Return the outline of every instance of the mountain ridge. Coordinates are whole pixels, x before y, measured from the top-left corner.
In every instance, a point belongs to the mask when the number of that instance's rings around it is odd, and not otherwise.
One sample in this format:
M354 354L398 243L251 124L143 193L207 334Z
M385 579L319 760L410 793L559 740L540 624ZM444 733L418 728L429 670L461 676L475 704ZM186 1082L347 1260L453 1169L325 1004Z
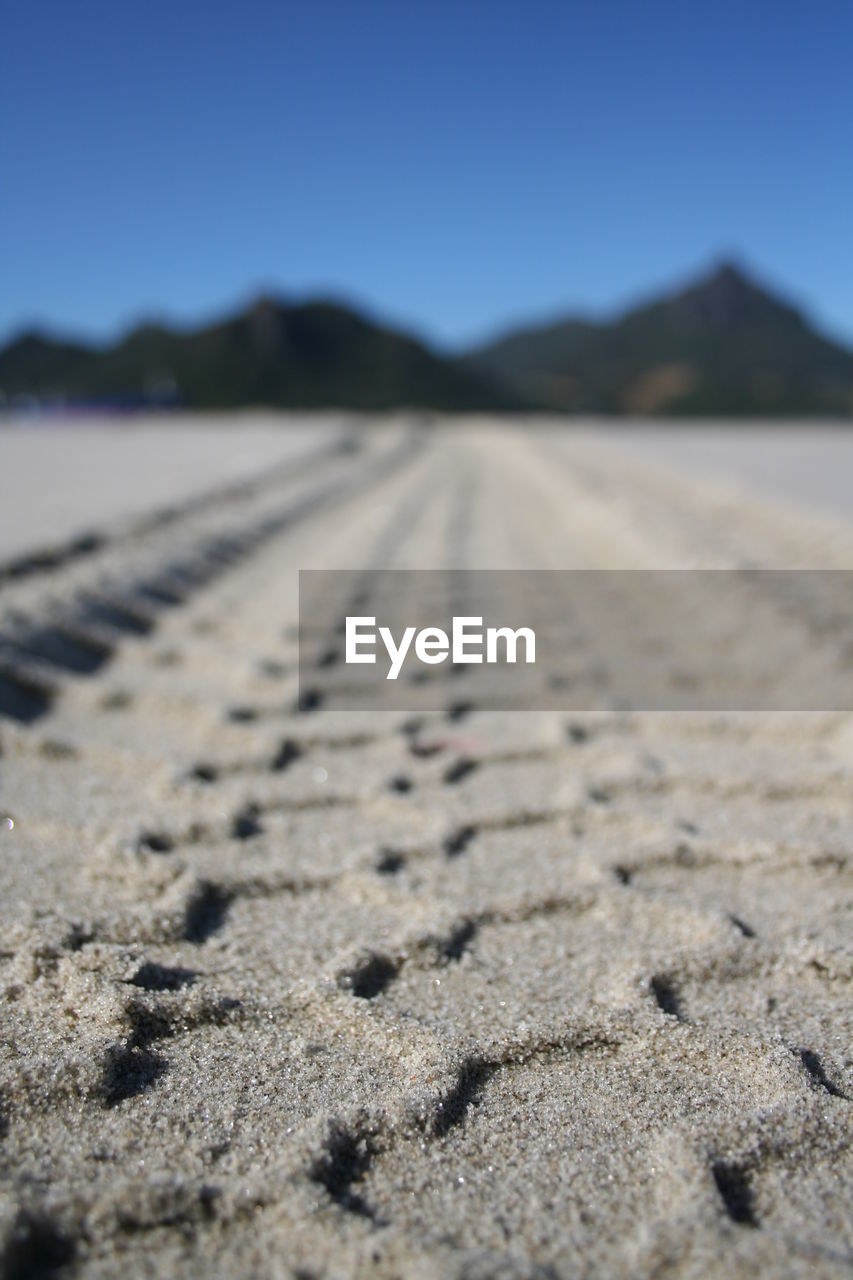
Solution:
M236 408L251 405L291 408L344 407L378 410L409 404L424 408L501 410L519 406L516 395L435 353L415 338L378 324L344 305L324 298L295 304L263 296L242 310L196 329L178 330L160 322L145 322L104 347L51 337L34 329L26 332L0 350L0 386L8 397L33 396L43 400L135 404L176 402L194 408Z
M610 321L571 317L514 330L463 357L466 365L555 411L618 414L648 413L682 415L853 414L853 352L816 332L799 309L758 285L739 266L723 261L712 272L685 286L641 302Z
M102 347L31 328L0 349L0 389L12 404L30 397L49 403L101 403L133 406L175 404L201 409L231 409L257 405L301 409L337 407L371 411L408 407L454 412L522 410L613 415L712 416L848 416L853 414L853 352L817 332L799 309L755 282L741 267L726 261L688 285L652 296L608 320L572 316L510 330L497 339L457 356L441 354L421 341L330 297L298 301L263 293L241 309L199 327L180 329L156 319L141 323Z

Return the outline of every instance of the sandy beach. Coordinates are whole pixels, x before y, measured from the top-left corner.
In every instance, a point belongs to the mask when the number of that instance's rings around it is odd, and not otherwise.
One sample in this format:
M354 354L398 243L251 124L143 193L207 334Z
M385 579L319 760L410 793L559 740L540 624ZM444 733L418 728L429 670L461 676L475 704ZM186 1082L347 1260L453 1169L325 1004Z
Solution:
M387 420L262 421L142 425L106 444L106 426L0 430L3 508L0 558L0 1276L450 1277L454 1280L561 1280L576 1277L849 1276L853 1271L853 877L853 719L848 713L502 713L480 709L450 677L442 710L420 715L330 711L297 703L297 570L309 568L853 568L849 436L782 433L771 467L772 428L680 446L667 432L568 430L542 421L434 420L403 414Z

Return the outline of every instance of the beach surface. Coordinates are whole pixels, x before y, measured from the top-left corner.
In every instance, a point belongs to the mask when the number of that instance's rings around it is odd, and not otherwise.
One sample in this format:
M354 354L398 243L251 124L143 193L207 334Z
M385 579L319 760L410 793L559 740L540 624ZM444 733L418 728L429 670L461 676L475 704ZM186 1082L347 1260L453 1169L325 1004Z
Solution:
M431 420L413 414L380 421L346 418L180 425L138 423L120 442L99 426L54 428L0 430L4 489L0 601L0 1276L450 1277L454 1280L562 1280L569 1277L849 1276L853 1271L853 717L845 713L492 712L465 698L465 680L448 677L440 709L422 714L337 712L297 697L297 570L311 568L853 568L853 510L837 477L851 449L842 433L761 435L773 464L759 469L757 435L691 447L660 431L632 437L535 421ZM65 484L76 446L73 494Z

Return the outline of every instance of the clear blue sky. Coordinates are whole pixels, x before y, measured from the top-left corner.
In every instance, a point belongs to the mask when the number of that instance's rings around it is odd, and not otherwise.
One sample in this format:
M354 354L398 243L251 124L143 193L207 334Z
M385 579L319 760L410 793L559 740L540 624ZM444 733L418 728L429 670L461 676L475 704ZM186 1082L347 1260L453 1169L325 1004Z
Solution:
M827 330L853 341L853 8L849 3L674 3L553 0L289 0L261 3L6 0L0 30L0 338L31 321L104 338L143 315L193 321L227 310L261 287L298 295L319 291L354 299L446 346L480 337L516 320L576 309L600 313L684 277L723 255L734 255L806 305Z

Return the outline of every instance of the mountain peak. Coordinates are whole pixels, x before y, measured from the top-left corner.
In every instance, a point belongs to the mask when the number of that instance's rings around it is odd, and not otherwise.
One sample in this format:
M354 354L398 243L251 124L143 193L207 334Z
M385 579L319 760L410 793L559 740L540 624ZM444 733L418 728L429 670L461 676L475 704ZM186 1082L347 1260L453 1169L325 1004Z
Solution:
M754 282L741 267L731 261L722 261L709 274L671 296L664 304L673 322L689 330L695 328L729 330L770 320L802 328L803 320L795 310Z
M268 316L277 313L286 309L287 305L284 299L267 293L262 293L251 301L246 309L246 315L251 318Z
M703 414L715 416L849 414L853 411L853 354L819 335L797 309L751 278L737 262L725 259L685 286L643 303L607 324L580 326L568 319L546 327L513 333L474 354L472 367L553 410L573 412Z
M706 279L706 284L711 285L721 285L727 287L739 287L754 288L755 286L745 269L735 259L721 259Z

